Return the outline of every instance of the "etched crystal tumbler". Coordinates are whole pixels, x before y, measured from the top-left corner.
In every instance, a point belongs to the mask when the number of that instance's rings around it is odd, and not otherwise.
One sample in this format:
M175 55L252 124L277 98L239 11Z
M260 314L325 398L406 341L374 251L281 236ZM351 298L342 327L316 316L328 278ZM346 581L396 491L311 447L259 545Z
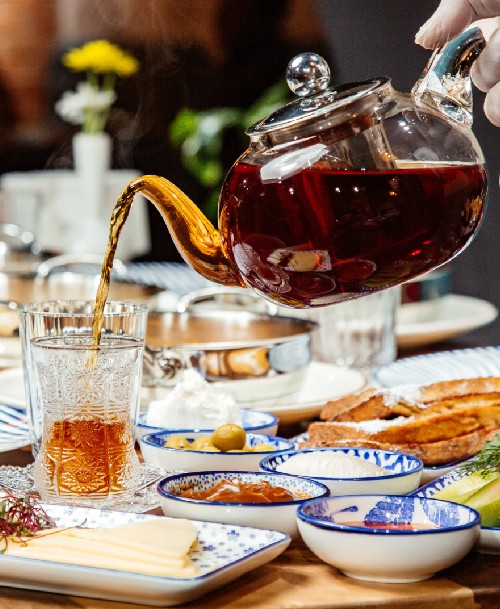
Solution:
M313 353L316 359L332 363L338 366L346 366L357 370L369 377L379 367L394 361L397 352L396 319L397 309L400 302L400 290L399 286L387 290L373 293L361 298L312 311L310 318L319 323L319 328L313 336Z
M104 503L132 492L137 486L139 478L139 463L134 447L134 430L139 404L144 338L147 310L145 306L125 303L108 303L105 308L102 336L98 345L93 342L91 332L93 313L93 303L69 301L26 305L21 310L21 326L30 430L35 457L34 478L35 486L44 500L69 504L92 504L98 501Z

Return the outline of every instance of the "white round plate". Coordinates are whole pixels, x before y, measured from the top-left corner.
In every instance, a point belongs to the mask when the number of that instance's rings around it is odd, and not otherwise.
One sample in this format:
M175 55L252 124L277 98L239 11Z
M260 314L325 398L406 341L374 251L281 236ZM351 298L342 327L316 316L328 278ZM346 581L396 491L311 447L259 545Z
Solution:
M398 309L397 324L396 330L398 347L411 347L430 344L451 338L465 333L483 326L494 321L498 314L498 310L493 304L477 298L451 294L441 298L433 304L432 308L426 308L426 303L412 303L403 305Z
M445 380L452 380L477 377L500 376L500 347L484 347L449 351L445 351L411 357L403 358L380 368L373 375L375 381L383 387L393 387L398 385L411 384L422 385Z
M281 424L290 424L317 417L324 404L328 401L359 390L366 386L368 380L360 373L350 369L338 367L324 362L311 362L307 370L301 389L296 393L271 400L261 400L247 404L242 404L242 408L256 408L273 414L279 418Z

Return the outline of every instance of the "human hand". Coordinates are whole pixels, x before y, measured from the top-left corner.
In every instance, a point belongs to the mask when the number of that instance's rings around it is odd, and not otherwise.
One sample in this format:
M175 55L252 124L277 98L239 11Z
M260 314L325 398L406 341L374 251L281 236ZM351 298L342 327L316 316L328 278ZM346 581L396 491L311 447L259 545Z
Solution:
M477 24L483 31L485 38L489 38L485 48L479 57L474 63L471 70L471 77L477 88L486 93L484 108L486 116L495 125L500 127L500 0L442 0L437 9L427 22L420 28L415 39L416 43L426 48L431 49L441 46L458 34L473 22L484 20Z

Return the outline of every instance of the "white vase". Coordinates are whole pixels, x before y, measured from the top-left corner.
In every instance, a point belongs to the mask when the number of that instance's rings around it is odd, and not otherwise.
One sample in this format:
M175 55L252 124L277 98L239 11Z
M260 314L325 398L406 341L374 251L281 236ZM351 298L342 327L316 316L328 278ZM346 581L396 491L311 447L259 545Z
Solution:
M106 201L106 177L111 165L112 141L108 133L85 133L81 132L74 135L72 142L74 166L78 185L79 212L76 219L74 234L71 239L71 251L77 253L99 253L105 250L109 225L109 217L106 221L103 213Z
M89 133L79 132L73 136L72 142L74 166L76 171L83 174L88 174L91 176L101 175L109 170L111 165L111 160L112 144L110 135L106 133Z

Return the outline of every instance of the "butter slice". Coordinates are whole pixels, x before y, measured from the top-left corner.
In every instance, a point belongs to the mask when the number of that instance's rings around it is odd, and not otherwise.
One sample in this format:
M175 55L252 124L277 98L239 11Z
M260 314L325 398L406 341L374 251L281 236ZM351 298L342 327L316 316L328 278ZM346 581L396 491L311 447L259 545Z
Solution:
M190 521L182 519L167 519L160 518L129 523L109 529L53 529L41 532L38 536L27 540L26 546L16 543L9 543L6 555L32 559L39 559L53 562L74 564L164 577L185 578L194 577L197 573L197 568L188 555L191 548L197 539L197 530Z

